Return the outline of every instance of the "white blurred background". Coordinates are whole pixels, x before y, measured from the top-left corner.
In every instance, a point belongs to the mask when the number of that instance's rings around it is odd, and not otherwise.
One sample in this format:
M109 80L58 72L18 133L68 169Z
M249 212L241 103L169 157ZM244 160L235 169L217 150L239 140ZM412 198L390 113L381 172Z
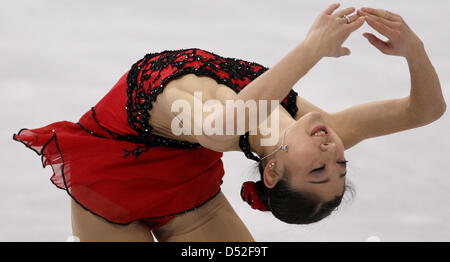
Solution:
M256 62L271 67L303 40L315 17L333 1L325 0L295 1L230 0L172 1L107 1L31 0L3 1L0 10L0 115L1 119L0 212L0 241L66 241L71 235L70 202L67 194L54 186L49 180L52 172L50 167L42 168L39 156L21 144L12 140L12 135L24 127L37 128L61 120L76 121L103 97L131 65L147 53L165 50L195 47L205 49L226 57L234 57ZM253 210L241 200L239 193L242 182L258 178L252 162L239 152L225 153L223 160L226 172L222 190L257 241L450 241L450 140L448 136L450 127L448 111L441 119L427 126L387 136L367 140L346 151L346 157L349 161L348 176L357 191L353 200L344 203L338 212L314 225L299 226L284 224L270 214ZM362 36L362 32L376 32L365 24L343 44L353 51L349 57L323 59L304 77L296 84L295 89L299 94L328 112L336 112L352 105L384 99L399 98L409 94L410 82L408 67L405 58L383 55ZM450 65L449 1L434 1L406 0L392 1L386 0L360 1L340 1L341 8L349 6L383 8L400 14L425 44L426 50L439 76L447 103L449 103Z

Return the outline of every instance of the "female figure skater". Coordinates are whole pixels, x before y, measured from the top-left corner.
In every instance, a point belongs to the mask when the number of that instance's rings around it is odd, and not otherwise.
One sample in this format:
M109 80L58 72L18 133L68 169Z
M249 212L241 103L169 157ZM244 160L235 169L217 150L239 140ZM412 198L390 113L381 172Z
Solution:
M363 140L426 125L438 119L447 110L438 78L427 56L422 42L407 25L400 15L380 9L363 9L350 16L356 9L351 7L336 11L340 4L332 4L317 17L303 41L270 69L256 63L233 58L228 58L197 48L166 51L148 54L138 61L120 79L109 93L75 123L60 121L41 128L20 130L13 138L21 142L42 156L43 166L50 165L54 173L50 180L72 197L72 232L83 241L153 241L152 231L158 241L253 241L252 236L220 191L220 187L224 173L221 157L223 152L242 150L248 158L258 161L261 180L257 182L245 182L240 195L253 208L270 212L285 223L306 224L321 220L338 207L345 191L346 160L343 152ZM406 57L411 75L411 93L406 97L358 105L333 114L325 112L299 96L291 88L322 58L349 55L351 51L342 45L349 35L363 25L364 21L390 40L386 43L369 33L364 34L370 43L385 54ZM171 121L179 116L171 107L178 100L184 101L193 108L194 103L202 103L213 98L224 104L226 100L280 100L278 143L272 146L261 145L262 134L249 135L249 113L245 111L245 133L229 135L196 134L193 127L204 124L194 117L200 115L204 119L219 119L217 113L207 112L194 113L187 122L179 123L191 129L191 134L174 135ZM231 122L236 123L236 116L225 115L223 129ZM202 98L195 97L194 92L202 92Z

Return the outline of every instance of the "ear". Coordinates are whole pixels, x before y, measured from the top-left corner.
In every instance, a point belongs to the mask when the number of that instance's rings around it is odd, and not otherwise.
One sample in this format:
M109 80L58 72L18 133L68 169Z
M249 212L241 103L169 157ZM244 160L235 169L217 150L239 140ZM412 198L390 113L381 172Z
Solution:
M271 160L266 166L264 170L263 179L264 177L264 183L267 188L274 188L279 180L281 179L281 174L279 174L276 170L276 164L274 160Z

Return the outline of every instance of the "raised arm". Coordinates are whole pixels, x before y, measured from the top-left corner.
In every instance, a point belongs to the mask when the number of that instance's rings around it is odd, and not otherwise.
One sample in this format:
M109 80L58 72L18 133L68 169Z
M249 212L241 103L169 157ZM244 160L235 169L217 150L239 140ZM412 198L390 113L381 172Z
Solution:
M270 100L282 101L297 81L302 77L323 57L338 57L350 54L350 49L341 46L351 33L363 24L365 20L356 15L350 16L350 24L342 16L355 12L353 7L343 9L333 14L334 10L338 8L339 4L331 5L317 17L304 40L276 64L248 84L244 89L234 96L229 96L227 100L241 100L244 104L248 101L255 100L257 108L260 113L259 100L267 100L267 114L259 120L263 121L275 109L270 107ZM249 123L250 117L248 107L245 111L245 117L236 117L240 112L235 109L234 114L226 114L224 98L210 90L217 90L217 83L210 82L204 85L194 79L179 82L171 88L167 86L163 96L167 108L161 111L170 112L172 104L178 99L188 101L192 109L195 101L202 106L207 100L214 99L219 100L224 109L222 115L211 115L218 111L206 112L201 112L203 121L208 118L209 123L215 119L222 121L221 130L212 135L204 134L194 135L195 139L205 147L218 151L228 151L239 150L237 143L240 134L228 135L218 135L217 133L226 134L226 130L233 130L227 127L227 123L233 123L233 127L240 126L245 128L245 132L249 131ZM196 124L195 119L199 119L194 111L191 117L191 128L203 126L205 122ZM205 95L201 99L195 98L194 90L202 91ZM237 122L242 119L245 123ZM169 116L174 118L174 114Z
M401 56L406 58L409 67L411 80L411 90L409 100L409 109L413 112L413 116L419 124L426 124L439 118L446 111L446 104L442 92L439 79L436 72L427 55L423 43L420 39L409 27L401 16L397 14L383 9L363 8L360 14L366 16L368 24L378 32L389 39L386 43L372 34L368 33L363 34L369 41L373 45L383 53L388 55Z
M309 111L320 111L325 119L342 139L345 150L365 139L381 136L426 125L440 118L446 110L446 105L442 92L438 77L427 55L422 41L416 36L399 15L392 12L385 13L382 9L367 8L365 12L358 12L367 17L366 22L380 33L389 38L389 42L383 42L371 33L363 33L369 42L385 54L405 57L409 66L411 82L411 88L410 95L406 97L372 102L353 106L339 112L330 114L313 105L304 99L299 97L297 101L299 109L297 119Z
M440 118L446 110L446 104L442 96L441 90L437 76L424 50L420 51L419 50L415 53L414 58L407 58L410 71L411 83L411 90L409 96L402 98L385 100L372 102L354 106L342 111L332 114L332 121L343 134L342 139L346 149L365 139L386 135L430 124Z
M331 5L318 16L311 27L306 37L306 39L280 60L277 64L254 80L243 90L237 95L236 99L246 102L253 99L257 102L260 100L276 100L281 101L289 92L298 80L304 76L322 57L337 57L350 55L350 50L346 47L342 47L343 42L347 39L349 35L363 25L365 19L356 14L350 17L350 23L347 22L343 15L348 15L355 10L353 7L343 9L333 14L334 10L339 7L339 3ZM248 131L249 113L247 109L245 120L246 131ZM269 101L266 113L270 113L275 108L271 108ZM235 114L234 121L238 119ZM236 121L233 126L237 126Z

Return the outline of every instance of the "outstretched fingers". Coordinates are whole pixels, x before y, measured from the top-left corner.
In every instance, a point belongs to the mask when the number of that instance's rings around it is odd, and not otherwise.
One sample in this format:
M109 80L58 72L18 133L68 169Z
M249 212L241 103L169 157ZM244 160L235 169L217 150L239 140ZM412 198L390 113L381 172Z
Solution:
M369 15L366 19L367 23L378 32L383 35L390 39L394 37L395 37L395 31L384 23L377 21L374 17Z
M364 33L363 36L368 39L369 42L383 53L386 54L388 54L389 47L388 43L385 42L381 40L374 35L370 33Z
M329 15L333 15L332 14L340 5L340 3L334 3L330 5L323 11L323 14Z
M401 20L401 16L393 12L383 9L377 9L365 7L364 7L360 9L363 11L371 14L382 18L387 20L394 21L399 21Z
M357 13L359 14L357 15L369 17L371 19L379 23L381 23L391 28L396 28L400 26L402 22L394 20L396 21L389 20L379 16L366 12L358 10Z
M343 17L344 15L348 15L355 11L355 8L353 7L349 7L347 8L346 8L337 12L334 14L332 15L338 17Z

